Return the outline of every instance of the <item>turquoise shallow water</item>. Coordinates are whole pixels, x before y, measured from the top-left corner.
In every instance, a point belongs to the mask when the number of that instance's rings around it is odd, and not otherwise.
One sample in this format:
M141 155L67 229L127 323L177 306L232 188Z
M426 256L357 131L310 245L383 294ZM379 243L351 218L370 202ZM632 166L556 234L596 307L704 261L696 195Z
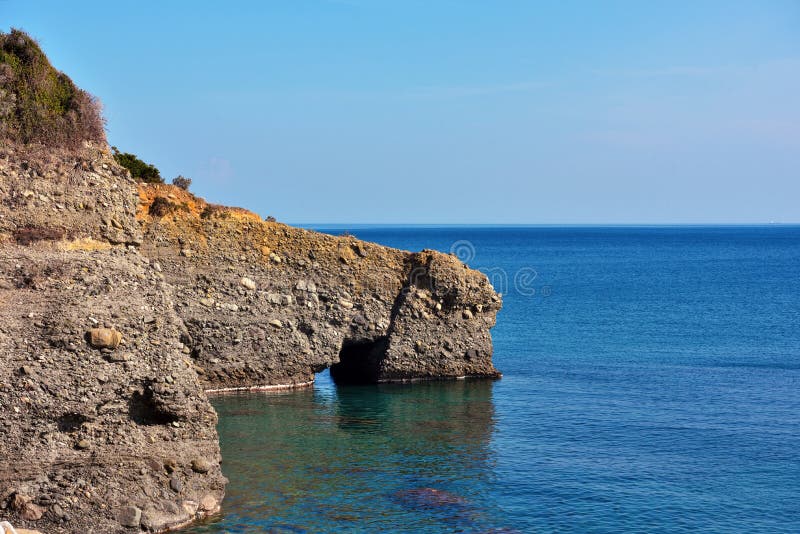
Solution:
M486 273L506 295L494 335L496 366L505 374L502 380L383 386L335 386L322 374L313 390L215 398L226 473L231 480L222 515L194 532L800 532L800 227L769 227L540 228L349 228L355 236L402 248L453 250Z

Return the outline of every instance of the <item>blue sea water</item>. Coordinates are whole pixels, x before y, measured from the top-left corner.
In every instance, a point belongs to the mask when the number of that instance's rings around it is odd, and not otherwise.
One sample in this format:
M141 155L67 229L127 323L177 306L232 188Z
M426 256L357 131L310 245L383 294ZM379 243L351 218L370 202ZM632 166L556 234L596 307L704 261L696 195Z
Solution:
M502 380L400 385L337 387L323 374L313 390L216 398L224 466L230 481L222 515L192 532L800 532L800 226L752 227L364 227L323 229L409 250L430 248L453 252L488 274L505 298L493 335L496 367L504 373Z

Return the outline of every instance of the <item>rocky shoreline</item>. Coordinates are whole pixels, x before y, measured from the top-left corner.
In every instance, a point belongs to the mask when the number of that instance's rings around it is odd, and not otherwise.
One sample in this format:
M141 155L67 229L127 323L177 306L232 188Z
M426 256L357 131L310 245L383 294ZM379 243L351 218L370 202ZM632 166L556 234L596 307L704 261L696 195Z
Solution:
M269 222L246 210L212 205L174 186L137 184L101 144L70 152L4 143L0 148L0 459L0 520L47 533L161 532L183 526L218 511L225 490L214 412L207 396L241 390L311 386L315 374L329 367L336 381L368 383L500 376L492 364L491 328L502 303L483 274L469 269L454 257L433 251L403 252L345 236L336 237Z

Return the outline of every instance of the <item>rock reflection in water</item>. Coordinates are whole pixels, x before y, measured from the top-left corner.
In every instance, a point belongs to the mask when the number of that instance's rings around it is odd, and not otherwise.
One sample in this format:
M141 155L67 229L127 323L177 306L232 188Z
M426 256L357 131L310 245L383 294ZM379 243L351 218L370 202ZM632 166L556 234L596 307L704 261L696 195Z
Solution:
M325 386L312 390L221 397L213 401L219 412L224 472L230 479L222 516L189 532L310 532L335 531L430 532L445 531L484 532L503 527L499 506L488 489L492 478L493 459L490 443L494 428L493 383L484 380L372 386Z

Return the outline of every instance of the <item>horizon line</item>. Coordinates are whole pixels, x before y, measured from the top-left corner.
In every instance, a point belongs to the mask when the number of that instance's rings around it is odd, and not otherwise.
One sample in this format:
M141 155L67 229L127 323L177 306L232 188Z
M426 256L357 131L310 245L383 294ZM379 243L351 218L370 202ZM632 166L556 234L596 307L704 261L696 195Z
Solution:
M800 226L800 221L796 222L687 222L673 223L669 222L663 223L392 223L346 222L324 223L292 222L284 222L279 220L281 223L302 228L335 228L360 226L365 227L766 227L789 226Z

